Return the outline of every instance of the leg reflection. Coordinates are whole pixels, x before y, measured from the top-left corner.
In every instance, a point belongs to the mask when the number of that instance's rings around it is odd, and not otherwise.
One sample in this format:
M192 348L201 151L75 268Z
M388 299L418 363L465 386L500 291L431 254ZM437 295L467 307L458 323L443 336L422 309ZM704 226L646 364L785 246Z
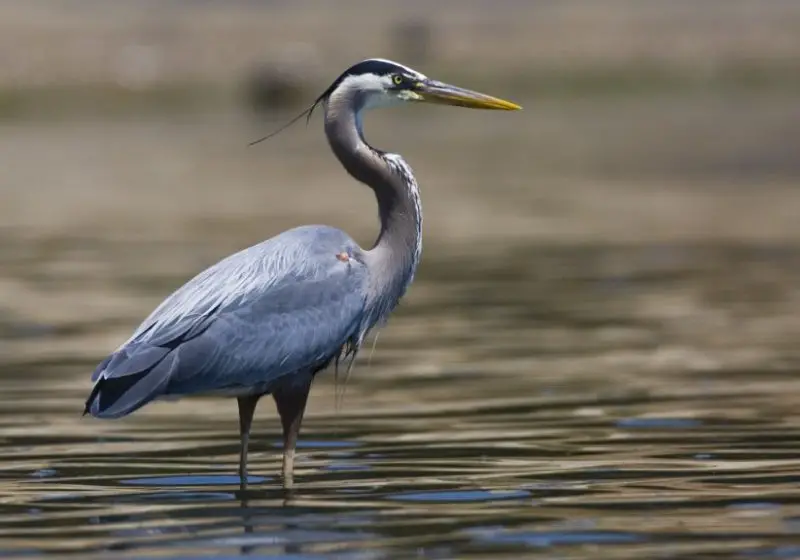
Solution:
M303 528L300 522L292 522L292 510L295 499L295 491L290 488L284 488L280 490L282 497L282 502L280 507L276 509L270 508L261 509L261 515L269 518L270 532L287 535L281 550L283 554L298 554L302 552L302 543L294 542L290 535ZM259 554L257 548L268 546L272 548L274 544L257 543L257 539L252 538L256 531L260 509L250 504L258 498L269 499L262 491L248 490L246 486L242 485L237 495L240 505L245 541L240 548L240 556L247 556ZM273 521L277 517L284 519L283 523L277 524Z

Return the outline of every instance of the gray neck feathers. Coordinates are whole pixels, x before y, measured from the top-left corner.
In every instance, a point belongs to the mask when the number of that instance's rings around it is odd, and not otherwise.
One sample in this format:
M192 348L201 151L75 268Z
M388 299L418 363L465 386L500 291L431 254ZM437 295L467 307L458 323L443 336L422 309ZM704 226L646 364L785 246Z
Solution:
M418 188L411 170L400 156L393 154L384 154L373 149L364 141L359 115L361 103L355 94L350 96L347 90L335 94L325 102L325 132L333 152L351 176L373 189L378 205L381 231L373 247L364 253L373 279L373 297L381 301L375 301L379 318L386 315L396 304L413 278L421 251L421 226L422 218Z

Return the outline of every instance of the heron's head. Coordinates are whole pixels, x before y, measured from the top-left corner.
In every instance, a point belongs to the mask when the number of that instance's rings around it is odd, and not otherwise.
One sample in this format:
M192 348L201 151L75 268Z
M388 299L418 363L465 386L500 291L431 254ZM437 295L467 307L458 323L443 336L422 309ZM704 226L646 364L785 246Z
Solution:
M357 110L387 107L409 102L436 103L478 109L503 110L518 110L522 108L515 103L434 80L421 73L403 65L385 59L367 59L352 66L337 78L320 98L318 102L337 99L343 97L354 100Z
M409 102L435 103L477 109L502 110L521 110L520 106L515 103L434 80L410 68L388 60L375 58L362 61L350 67L343 73L304 111L286 124L270 134L251 143L256 144L274 136L291 125L302 117L309 119L315 108L321 104L328 108L333 104L356 113L357 125L360 131L360 119L359 115L362 110L387 107Z

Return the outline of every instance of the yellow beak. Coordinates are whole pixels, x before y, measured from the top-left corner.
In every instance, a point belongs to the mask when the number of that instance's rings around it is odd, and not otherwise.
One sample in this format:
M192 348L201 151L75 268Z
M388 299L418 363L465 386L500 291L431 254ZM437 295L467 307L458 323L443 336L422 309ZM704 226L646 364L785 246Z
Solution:
M509 111L522 109L522 107L512 102L444 83L431 80L427 80L419 83L413 91L419 96L418 101L470 108L494 110L504 110Z

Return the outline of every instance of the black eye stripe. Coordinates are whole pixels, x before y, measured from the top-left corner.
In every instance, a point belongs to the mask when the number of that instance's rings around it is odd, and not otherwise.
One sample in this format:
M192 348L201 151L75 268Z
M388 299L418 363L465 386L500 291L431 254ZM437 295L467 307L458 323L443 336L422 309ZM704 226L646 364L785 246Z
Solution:
M392 82L395 89L410 89L415 87L418 81L417 78L403 74L392 74Z

